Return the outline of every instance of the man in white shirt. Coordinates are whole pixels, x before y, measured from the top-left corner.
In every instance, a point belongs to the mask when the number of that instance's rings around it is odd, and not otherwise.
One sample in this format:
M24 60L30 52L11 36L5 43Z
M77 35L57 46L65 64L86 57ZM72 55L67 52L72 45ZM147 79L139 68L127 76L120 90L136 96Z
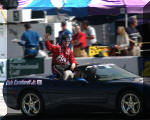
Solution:
M88 21L83 21L82 24L82 28L84 31L86 35L86 40L87 44L86 51L89 55L89 47L96 43L97 42L95 29L91 26L90 26Z
M4 67L4 63L2 62L0 62L0 75L4 73L3 69Z

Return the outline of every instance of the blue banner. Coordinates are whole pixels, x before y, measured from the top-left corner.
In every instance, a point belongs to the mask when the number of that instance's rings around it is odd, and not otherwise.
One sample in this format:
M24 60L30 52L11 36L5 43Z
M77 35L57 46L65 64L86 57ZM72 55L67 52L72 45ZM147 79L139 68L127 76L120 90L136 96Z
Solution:
M56 15L57 13L58 12L67 14L71 16L87 16L88 14L88 4L89 4L91 0L18 0L19 2L19 8L22 8L36 10L46 10L49 15Z

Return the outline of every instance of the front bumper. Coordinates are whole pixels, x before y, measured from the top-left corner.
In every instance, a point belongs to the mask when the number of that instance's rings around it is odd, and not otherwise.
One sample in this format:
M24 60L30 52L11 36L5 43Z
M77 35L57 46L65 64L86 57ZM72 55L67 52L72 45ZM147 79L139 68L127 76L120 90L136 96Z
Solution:
M144 106L145 110L150 112L150 81L144 81Z
M14 92L14 91L9 88L8 88L4 86L3 87L3 97L5 102L7 106L7 107L12 108L16 110L20 109L19 108L19 105L17 100L17 96Z

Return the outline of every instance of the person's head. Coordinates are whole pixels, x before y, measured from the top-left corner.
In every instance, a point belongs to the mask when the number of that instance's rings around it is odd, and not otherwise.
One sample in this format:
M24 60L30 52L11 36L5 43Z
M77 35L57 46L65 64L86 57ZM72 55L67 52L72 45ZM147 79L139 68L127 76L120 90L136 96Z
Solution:
M87 29L89 25L89 22L86 20L82 22L82 27L83 29Z
M62 30L66 30L67 28L67 23L66 22L62 22L61 24Z
M130 25L133 27L137 27L138 25L138 21L135 17L131 17L130 20Z
M69 47L70 42L71 40L70 41L70 36L68 35L63 35L62 38L62 46L66 48Z
M81 29L79 25L76 25L75 28L75 32L77 33L81 32Z
M118 26L117 29L117 33L120 35L125 35L126 34L125 27L123 26Z
M24 25L24 27L26 30L31 29L31 24L27 23Z

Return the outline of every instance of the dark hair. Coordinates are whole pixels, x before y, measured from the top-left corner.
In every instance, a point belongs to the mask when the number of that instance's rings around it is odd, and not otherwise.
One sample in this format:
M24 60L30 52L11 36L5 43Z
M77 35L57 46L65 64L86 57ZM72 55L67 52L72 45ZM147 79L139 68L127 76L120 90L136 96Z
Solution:
M70 36L68 35L63 35L62 37L62 41L71 41L70 38Z
M65 21L61 23L61 26L65 26L67 23Z
M45 28L46 33L49 33L51 36L52 32L52 27L49 25L48 24Z
M24 25L25 29L30 29L31 28L31 24L27 23Z
M88 26L89 26L89 22L86 20L81 23Z

